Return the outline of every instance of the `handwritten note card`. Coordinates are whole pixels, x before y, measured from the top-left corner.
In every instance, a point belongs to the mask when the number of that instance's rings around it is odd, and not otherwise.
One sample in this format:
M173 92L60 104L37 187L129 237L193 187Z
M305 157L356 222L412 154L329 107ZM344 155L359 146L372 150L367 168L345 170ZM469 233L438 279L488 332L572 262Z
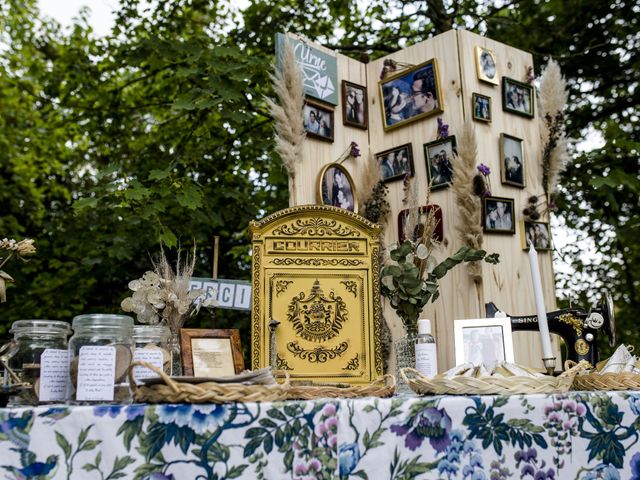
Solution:
M41 402L54 401L63 401L66 397L69 378L69 369L68 350L56 349L46 349L41 354L40 365L41 363L39 390L39 399Z
M137 348L134 353L134 361L144 361L149 363L161 370L163 369L163 363L164 359L162 351L158 349L144 348ZM159 376L154 372L146 367L136 366L134 369L134 377L136 381L146 378L155 377Z
M91 401L95 400L114 401L114 396L116 351L115 347L109 346L82 346L79 352L79 358L76 400L81 401Z

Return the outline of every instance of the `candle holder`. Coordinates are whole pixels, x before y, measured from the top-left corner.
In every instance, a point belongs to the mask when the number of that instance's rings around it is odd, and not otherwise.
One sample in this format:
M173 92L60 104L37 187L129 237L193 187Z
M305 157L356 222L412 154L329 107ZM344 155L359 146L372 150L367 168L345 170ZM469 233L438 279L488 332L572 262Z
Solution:
M544 366L549 376L554 376L555 369L556 363L556 357L551 357L547 358L542 358Z

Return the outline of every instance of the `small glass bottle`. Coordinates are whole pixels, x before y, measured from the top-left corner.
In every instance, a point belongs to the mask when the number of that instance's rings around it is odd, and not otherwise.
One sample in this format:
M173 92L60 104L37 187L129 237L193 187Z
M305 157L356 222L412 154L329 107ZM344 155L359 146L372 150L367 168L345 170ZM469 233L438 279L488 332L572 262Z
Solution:
M29 384L34 388L11 401L13 405L45 403L64 401L66 397L68 370L67 337L72 333L69 323L63 321L45 320L20 320L13 323L10 331L13 335L13 342L15 346L11 348L15 353L8 359L8 365L21 381Z
M171 354L170 347L171 331L167 326L161 325L135 325L133 328L133 337L135 342L134 361L144 361L153 365L171 376ZM134 369L134 379L139 380L145 378L158 376L157 374L147 368L136 366Z
M122 403L130 401L131 397L127 372L133 357L134 344L133 333L133 318L125 315L101 314L85 314L74 317L73 322L74 336L69 340L70 370L70 389L68 399L75 403L103 403L107 402Z
M437 373L437 351L434 337L431 334L431 324L429 319L418 319L418 334L415 341L415 353L416 363L415 368L424 376L428 378L433 378Z

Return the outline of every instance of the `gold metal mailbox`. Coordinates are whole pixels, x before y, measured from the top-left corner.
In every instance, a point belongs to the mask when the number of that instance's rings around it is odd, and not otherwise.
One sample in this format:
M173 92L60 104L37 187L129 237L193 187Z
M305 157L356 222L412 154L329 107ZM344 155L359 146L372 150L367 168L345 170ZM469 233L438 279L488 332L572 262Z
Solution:
M276 368L288 371L292 380L357 384L368 383L382 375L381 316L379 284L380 227L349 211L331 206L305 205L282 210L250 225L253 238L252 368L262 368L274 363ZM273 319L281 323L273 329L275 341L271 342L270 325Z

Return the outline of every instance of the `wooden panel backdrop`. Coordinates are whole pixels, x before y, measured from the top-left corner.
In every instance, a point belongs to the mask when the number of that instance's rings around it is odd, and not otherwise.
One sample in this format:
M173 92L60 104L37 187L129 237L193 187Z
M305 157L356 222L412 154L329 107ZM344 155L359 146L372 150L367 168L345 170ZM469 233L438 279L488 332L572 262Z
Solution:
M360 174L367 168L379 168L368 162L367 150L376 153L408 143L412 144L415 173L414 183L421 205L426 198L428 186L423 144L435 140L437 135L437 115L384 132L378 85L384 60L390 58L398 62L416 65L435 58L438 64L440 88L444 103L443 121L449 125L449 134L459 136L464 121L472 115L472 93L479 93L492 98L492 123L474 122L478 145L478 160L491 168L492 195L515 199L514 220L517 226L515 235L485 234L483 247L488 251L500 253L501 263L495 266L483 264L483 284L477 289L467 275L466 267L457 267L441 281L441 296L435 303L426 306L421 317L433 319L438 347L438 361L440 372L455 365L453 325L455 319L484 317L484 303L491 301L510 314L521 315L536 313L527 253L522 250L519 224L528 196L542 194L541 148L538 111L533 119L502 111L501 86L478 81L475 60L475 46L482 46L496 52L499 78L506 76L524 82L528 66L532 66L532 56L528 53L467 31L451 30L428 40L374 61L367 65L337 53L339 89L343 79L368 87L369 127L367 131L343 125L341 104L335 108L334 143L328 143L314 139L306 140L303 161L297 173L297 198L289 200L291 205L316 203L317 177L323 166L336 160L348 147L351 141L357 142L364 154L356 160L350 159L343 164L351 174L358 188ZM502 132L524 140L526 189L501 184L499 141ZM455 252L461 245L454 227L458 220L454 196L450 187L432 192L431 201L443 209L444 242L436 257L438 261ZM516 332L514 336L515 359L519 363L542 368L540 343L537 334L532 332ZM389 245L398 241L397 220L399 211L404 208L402 180L388 183L391 209L382 243ZM547 311L556 308L551 252L538 252ZM403 334L401 321L383 298L384 315L395 339ZM316 48L334 54L321 46L312 44ZM557 351L557 338L554 342Z

